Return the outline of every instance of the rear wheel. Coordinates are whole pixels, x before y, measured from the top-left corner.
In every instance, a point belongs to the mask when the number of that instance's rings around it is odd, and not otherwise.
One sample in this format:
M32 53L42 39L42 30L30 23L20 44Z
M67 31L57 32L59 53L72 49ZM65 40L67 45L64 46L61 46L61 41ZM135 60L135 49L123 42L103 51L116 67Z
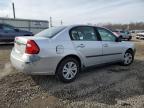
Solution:
M122 63L122 65L127 66L133 63L134 57L133 51L128 50L128 52L127 50L124 56L124 59Z
M63 60L59 65L57 69L57 70L56 74L58 78L60 81L68 83L68 82L72 82L77 76L80 70L80 65L78 61L76 59L72 58L67 58Z

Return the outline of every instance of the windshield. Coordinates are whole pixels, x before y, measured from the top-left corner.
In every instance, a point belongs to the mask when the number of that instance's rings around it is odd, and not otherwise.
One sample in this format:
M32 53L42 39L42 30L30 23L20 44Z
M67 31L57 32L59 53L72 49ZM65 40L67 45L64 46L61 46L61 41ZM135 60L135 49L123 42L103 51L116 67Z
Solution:
M124 31L120 31L120 33L126 33Z
M51 38L60 32L67 27L61 26L59 27L55 27L49 28L35 35L37 37L44 37Z

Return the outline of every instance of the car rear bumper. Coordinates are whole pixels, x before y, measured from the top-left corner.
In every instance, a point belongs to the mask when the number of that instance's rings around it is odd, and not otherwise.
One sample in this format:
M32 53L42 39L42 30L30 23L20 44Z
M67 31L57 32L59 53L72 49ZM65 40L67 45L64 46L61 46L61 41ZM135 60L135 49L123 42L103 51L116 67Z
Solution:
M50 67L51 65L43 63L43 60L41 63L41 60L26 61L22 60L21 59L16 57L11 53L10 59L11 61L11 63L13 66L14 67L21 72L26 74L35 75L54 75L55 73L55 68L52 68Z
M11 54L10 58L11 62L12 65L17 69L21 71L23 71L26 65L24 64L27 64L23 61L15 57Z

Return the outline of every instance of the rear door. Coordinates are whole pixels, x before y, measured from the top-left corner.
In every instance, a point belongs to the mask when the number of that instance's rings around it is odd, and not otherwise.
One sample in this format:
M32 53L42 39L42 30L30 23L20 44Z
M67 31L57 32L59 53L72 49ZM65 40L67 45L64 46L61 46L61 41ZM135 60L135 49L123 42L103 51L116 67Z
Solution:
M7 41L13 41L15 37L16 33L15 35L15 31L13 27L5 25L3 25L2 30L3 31L2 34L2 38Z
M86 67L87 66L91 66L94 65L99 64L103 61L101 61L101 56L99 55L102 55L102 46L101 41L98 40L97 34L94 29L93 27L87 26L81 26L73 28L70 32L71 38L75 48L76 49L78 54L82 57L85 62Z
M107 29L98 27L97 29L101 38L102 43L102 47L103 51L102 49L103 56L103 60L105 63L110 62L121 60L123 51L122 49L122 45L121 42L116 42L116 37L113 33L108 30Z

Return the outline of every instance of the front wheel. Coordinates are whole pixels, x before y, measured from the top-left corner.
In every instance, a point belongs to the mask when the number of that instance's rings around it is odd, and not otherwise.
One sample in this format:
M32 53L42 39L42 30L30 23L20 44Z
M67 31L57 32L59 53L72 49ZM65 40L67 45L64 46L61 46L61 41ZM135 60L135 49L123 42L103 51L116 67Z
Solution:
M127 66L133 63L134 57L134 55L132 51L128 50L128 52L127 50L124 56L124 59L122 63L122 65Z
M60 81L68 83L73 81L77 76L80 70L80 65L78 61L76 59L72 58L67 58L65 59L59 64L56 74L58 78Z

